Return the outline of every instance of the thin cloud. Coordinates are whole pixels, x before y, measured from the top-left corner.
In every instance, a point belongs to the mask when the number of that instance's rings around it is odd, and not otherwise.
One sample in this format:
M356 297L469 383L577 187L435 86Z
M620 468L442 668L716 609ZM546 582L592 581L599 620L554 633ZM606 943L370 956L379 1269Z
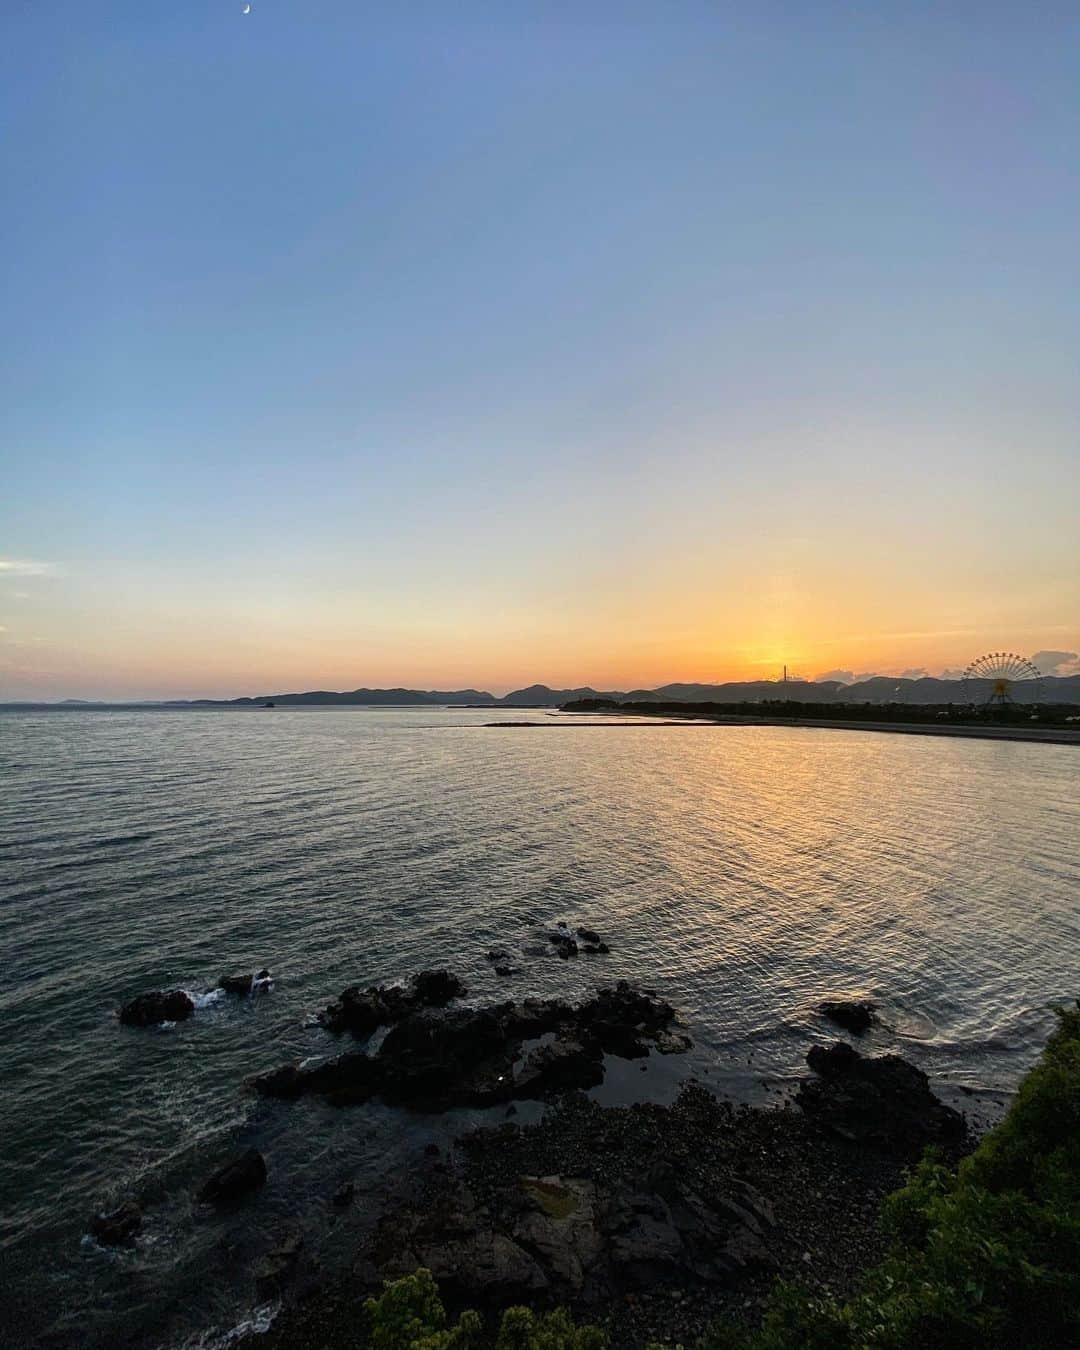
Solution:
M876 678L897 678L880 672L862 672L856 673L849 670L831 670L815 677L815 682L835 681L843 684L849 685Z
M1057 676L1066 676L1080 673L1080 655L1076 652L1045 650L1036 652L1031 659L1034 666L1044 675Z
M0 575L7 576L39 577L56 575L59 569L55 563L21 559L6 559L0 558Z

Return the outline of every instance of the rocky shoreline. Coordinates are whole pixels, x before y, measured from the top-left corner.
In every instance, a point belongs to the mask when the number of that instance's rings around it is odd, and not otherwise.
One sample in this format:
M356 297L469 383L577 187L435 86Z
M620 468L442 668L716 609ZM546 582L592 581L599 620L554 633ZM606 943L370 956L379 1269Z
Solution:
M343 1107L375 1096L417 1112L437 1113L456 1105L506 1105L503 1124L462 1134L446 1151L432 1143L417 1157L410 1180L344 1256L347 1275L323 1275L298 1230L285 1233L254 1275L255 1291L283 1303L269 1330L232 1343L256 1348L356 1346L365 1298L391 1279L430 1268L449 1309L476 1308L493 1319L508 1305L568 1306L577 1317L604 1325L615 1347L639 1347L653 1340L690 1343L721 1313L754 1325L769 1290L782 1277L841 1296L882 1252L874 1221L882 1202L929 1141L956 1158L969 1147L964 1118L935 1098L923 1073L895 1055L863 1056L844 1040L809 1051L810 1073L784 1107L733 1107L691 1078L671 1105L600 1106L584 1092L603 1080L608 1057L636 1058L690 1047L671 1004L622 982L577 1004L528 999L481 1008L447 1006L465 990L449 971L418 975L405 989L348 990L320 1016L325 1027L363 1039L377 1031L383 1038L314 1066L285 1065L251 1080L255 1092L287 1102L312 1091ZM545 1100L550 1108L536 1123L518 1124L515 1100ZM337 1212L364 1201L348 1183L326 1201ZM843 1004L838 1020L866 1021ZM213 1177L200 1198L213 1201Z
M882 1200L898 1186L918 1151L910 1144L853 1143L795 1109L732 1107L692 1080L671 1106L601 1107L578 1092L567 1096L538 1123L518 1128L513 1122L461 1136L450 1154L419 1158L413 1196L384 1213L371 1239L356 1253L349 1276L323 1285L301 1273L268 1333L240 1342L248 1349L355 1346L364 1298L388 1280L424 1266L433 1271L448 1308L477 1307L492 1319L511 1303L569 1307L578 1317L605 1325L613 1346L638 1347L654 1340L690 1343L720 1314L754 1324L776 1278L793 1279L841 1296L883 1251L874 1221ZM948 1148L957 1157L965 1145L959 1133Z

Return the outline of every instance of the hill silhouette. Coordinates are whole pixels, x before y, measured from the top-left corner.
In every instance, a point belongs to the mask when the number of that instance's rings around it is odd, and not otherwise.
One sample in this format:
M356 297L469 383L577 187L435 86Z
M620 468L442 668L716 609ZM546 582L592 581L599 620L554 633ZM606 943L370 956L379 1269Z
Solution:
M499 697L483 690L469 689L453 691L361 688L342 692L321 690L258 695L226 700L188 700L196 706L239 706L260 704L329 706L342 705L379 706L433 705L530 708L553 707L586 699L607 699L619 702L717 702L734 703L791 700L812 703L938 705L982 700L992 692L989 680L968 688L960 681L929 677L911 678L876 676L848 685L835 681L738 681L713 684L671 683L653 689L599 690L592 687L556 688L536 683ZM1059 677L1047 676L1040 681L1042 703L1080 704L1080 674ZM1011 694L1018 704L1037 701L1036 685L1034 681L1017 683Z

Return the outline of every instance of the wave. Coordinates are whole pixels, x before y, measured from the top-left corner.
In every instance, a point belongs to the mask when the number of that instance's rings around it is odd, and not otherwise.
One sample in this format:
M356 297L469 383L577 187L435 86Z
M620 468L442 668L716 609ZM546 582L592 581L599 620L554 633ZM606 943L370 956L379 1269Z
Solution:
M279 1299L255 1308L248 1316L224 1332L213 1329L198 1334L184 1341L181 1346L181 1350L225 1350L247 1335L264 1334L269 1331L282 1305Z

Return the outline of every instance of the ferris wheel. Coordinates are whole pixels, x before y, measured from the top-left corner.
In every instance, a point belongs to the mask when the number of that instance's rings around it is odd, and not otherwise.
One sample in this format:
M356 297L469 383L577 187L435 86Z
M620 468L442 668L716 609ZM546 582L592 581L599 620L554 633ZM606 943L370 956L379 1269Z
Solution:
M1037 703L1041 701L1042 686L1040 672L1029 660L1013 652L993 652L984 655L969 664L964 672L963 681L965 701L989 707L1005 708L1014 704L1013 693L1018 684L1023 683L1029 688L1033 697L1025 698L1025 702Z

